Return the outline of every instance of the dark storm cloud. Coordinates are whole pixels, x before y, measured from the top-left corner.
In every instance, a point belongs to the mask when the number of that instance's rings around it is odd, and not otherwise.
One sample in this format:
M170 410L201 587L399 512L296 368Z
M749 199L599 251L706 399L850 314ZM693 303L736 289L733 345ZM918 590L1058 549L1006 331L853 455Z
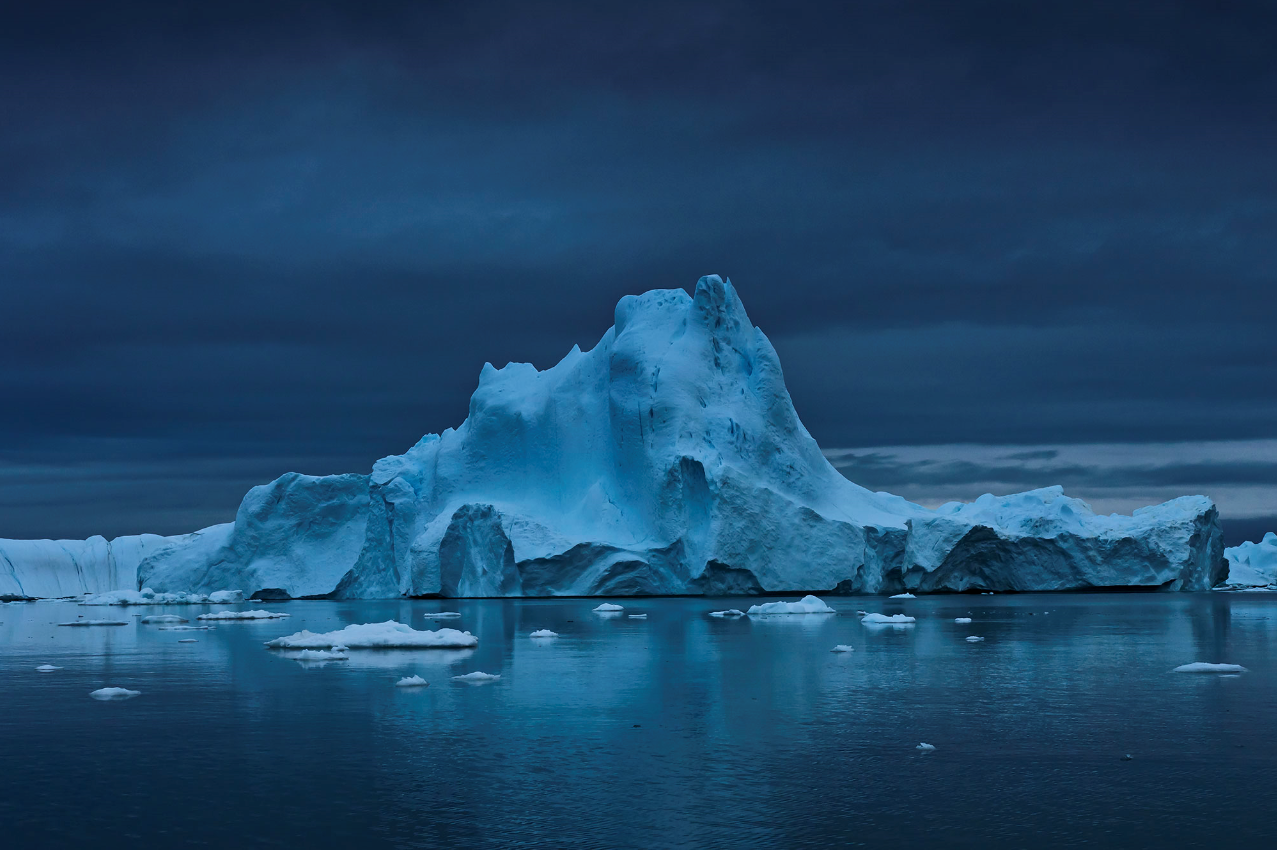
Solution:
M823 446L860 446L961 441L1015 443L1263 438L1275 435L1277 211L1275 7L1258 3L866 3L825 5L725 4L35 4L5 7L0 39L0 537L179 530L232 516L236 494L295 465L313 474L355 470L461 420L481 363L526 360L543 367L600 337L621 294L690 284L708 271L729 275L780 353L799 414ZM49 475L34 500L31 470Z

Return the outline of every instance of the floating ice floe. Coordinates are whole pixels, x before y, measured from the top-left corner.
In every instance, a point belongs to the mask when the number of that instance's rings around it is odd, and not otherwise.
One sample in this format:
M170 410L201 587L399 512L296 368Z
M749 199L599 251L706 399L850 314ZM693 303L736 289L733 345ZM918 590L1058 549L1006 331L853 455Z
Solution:
M452 680L470 683L484 683L493 682L501 679L501 675L496 675L485 673L480 671L476 671L465 675L453 676Z
M198 640L191 638L186 639L179 639L177 643L194 643L198 642Z
M207 625L200 626L178 625L176 626L163 626L157 629L164 631L207 631L215 629L213 626Z
M54 666L49 664L45 664L35 668L36 671L46 673L60 670L64 667L58 666Z
M966 637L966 641L972 643L985 641L984 637L978 636L972 636Z
M147 616L140 619L140 623L146 624L159 623L185 623L190 620L180 616L171 614L165 614L163 615L157 615Z
M870 613L861 618L861 623L870 625L877 624L912 624L917 620L913 617L901 614L897 614L889 616L879 613Z
M462 617L460 612L438 612L436 613L426 613L423 618L430 619L453 619Z
M936 747L933 745L925 742L921 742L915 749L924 752L931 752L936 750Z
M217 591L207 594L183 592L158 593L149 588L145 588L139 591L128 589L110 591L86 596L79 604L86 606L105 606L116 605L120 606L239 603L243 601L243 592L239 590L229 590Z
M631 614L626 617L633 619L646 619L648 614Z
M546 629L543 629L532 632L530 638L538 639L555 638L559 636L556 632Z
M313 662L339 660L345 660L349 659L348 655L342 651L332 650L316 650L306 649L290 658L304 662Z
M593 609L592 612L621 612L625 607L609 603L603 603Z
M472 634L450 628L441 628L436 631L420 631L394 621L380 623L351 625L329 633L317 634L306 630L266 642L267 647L283 649L328 649L338 646L354 649L392 649L471 648L477 646L478 640Z
M913 599L916 597L914 594L905 592L907 593L896 594L889 597L892 599Z
M781 601L751 606L747 612L748 616L769 615L814 614L832 613L836 612L815 595L808 595L796 602L789 602Z
M418 675L400 678L396 683L396 687L424 687L429 685L427 681Z
M90 697L100 700L119 700L128 699L140 695L142 692L116 687L109 687L96 690L89 693Z
M1173 669L1173 672L1180 673L1242 673L1248 671L1244 666L1232 664L1195 662L1190 664L1182 665Z
M968 617L959 617L954 619L954 623L962 624L971 623L972 619Z
M745 613L736 609L731 609L729 610L709 612L710 617L721 618L740 618L745 616Z
M109 620L105 619L86 619L70 622L60 623L56 626L76 627L99 626L127 626L129 622Z
M266 620L291 617L289 613L281 613L262 610L249 610L245 611L223 611L216 613L207 613L197 616L197 620L208 621Z
M848 645L841 644L834 646L831 650L831 652L836 652L841 653L846 652L850 652L855 651L853 647Z

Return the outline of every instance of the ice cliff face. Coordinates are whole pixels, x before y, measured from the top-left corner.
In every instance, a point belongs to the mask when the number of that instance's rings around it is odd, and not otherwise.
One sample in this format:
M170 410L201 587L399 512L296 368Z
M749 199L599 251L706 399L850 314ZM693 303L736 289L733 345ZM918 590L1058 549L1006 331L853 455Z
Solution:
M1267 532L1259 543L1248 541L1224 551L1228 566L1227 585L1236 588L1253 588L1277 585L1277 533Z
M827 462L793 410L775 350L749 319L731 284L711 275L698 282L694 297L679 289L622 298L612 327L588 353L575 348L558 365L541 372L526 364L485 365L462 426L425 437L405 454L379 460L370 476L308 477L291 474L248 493L233 525L192 541L175 541L141 559L136 581L159 591L237 588L293 596L334 594L338 597L705 594L811 591L869 592L1054 589L1139 585L1178 589L1208 589L1223 571L1216 509L1206 498L1184 498L1125 517L1100 517L1054 488L928 510L896 496L868 491L846 480Z

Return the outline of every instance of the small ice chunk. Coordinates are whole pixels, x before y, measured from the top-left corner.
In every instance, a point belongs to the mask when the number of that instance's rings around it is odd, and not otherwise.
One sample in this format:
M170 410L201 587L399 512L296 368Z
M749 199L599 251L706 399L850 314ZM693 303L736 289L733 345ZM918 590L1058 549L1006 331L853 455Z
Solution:
M901 614L897 614L889 616L878 613L868 613L860 620L864 624L908 624L913 623L917 620L913 617Z
M816 596L808 595L796 602L789 602L781 601L751 606L747 614L751 616L764 615L815 614L836 612Z
M966 637L966 641L972 643L985 641L984 637L978 636L972 636Z
M501 679L501 675L496 675L485 673L480 671L476 671L465 675L453 676L452 680L478 684L493 682Z
M960 624L972 623L972 619L968 617L959 617L954 619L954 622Z
M729 610L709 612L710 617L721 618L737 618L744 617L745 613L736 609L731 609Z
M163 626L157 629L164 631L203 631L214 630L213 626L206 625L202 626L187 626L180 625L176 626Z
M603 603L593 609L593 612L617 612L622 611L625 607L609 603Z
M831 652L837 652L841 653L846 652L850 652L855 651L853 647L848 645L841 644L834 646L831 650Z
M646 619L648 614L631 614L626 617L633 619Z
M131 698L141 694L141 692L117 687L110 687L92 691L89 695L94 698L100 700L122 700Z
M451 619L460 618L461 614L458 612L438 612L434 613L426 613L423 618L430 619Z
M1180 673L1241 673L1249 671L1241 665L1216 663L1195 662L1190 664L1182 665L1173 669L1173 672Z
M194 643L198 642L198 640L191 638L186 639L179 639L177 643Z
M1220 678L1240 678L1241 676L1240 674L1232 673L1224 674L1219 675Z
M925 742L921 742L915 749L924 752L931 752L936 750L936 747L933 745Z
M262 620L284 618L290 617L290 613L281 613L262 610L249 610L245 611L223 611L215 613L207 613L197 616L198 620L234 621L239 620Z
M548 629L543 629L532 632L530 638L541 639L555 638L559 636L557 633Z
M436 631L419 631L393 620L381 623L349 625L342 629L322 634L316 634L306 630L265 642L267 647L283 649L332 649L336 646L358 649L384 649L391 648L414 649L451 648L470 648L478 646L478 640L472 634L450 628L441 628Z
M35 668L36 671L46 673L56 671L62 669L63 667L48 664L44 664Z
M312 650L308 649L302 651L292 658L304 662L312 662L336 660L344 660L348 659L348 655L342 652L333 650Z
M187 623L189 620L180 616L172 614L157 615L147 616L140 619L140 623L148 624L155 623Z
M913 599L917 596L908 592L889 596L892 599Z
M60 623L57 626L76 627L99 626L127 626L128 622L108 620L106 619L87 619L85 620L78 620L74 622Z
M396 687L424 687L429 685L427 681L418 675L400 678L396 683Z

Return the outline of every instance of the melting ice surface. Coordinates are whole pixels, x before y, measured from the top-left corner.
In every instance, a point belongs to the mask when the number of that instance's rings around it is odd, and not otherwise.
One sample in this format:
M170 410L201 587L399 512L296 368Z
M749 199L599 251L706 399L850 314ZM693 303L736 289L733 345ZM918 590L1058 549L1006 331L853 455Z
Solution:
M1277 702L1277 592L1246 594L921 596L907 604L915 625L898 631L862 625L855 612L886 609L884 598L820 596L838 615L732 619L707 616L780 598L644 598L645 621L591 616L596 600L448 600L478 643L472 649L350 649L349 660L304 666L263 643L298 630L324 636L353 624L424 625L440 601L271 601L289 620L244 622L198 633L162 632L156 624L69 631L53 626L87 612L70 602L5 606L0 626L0 665L7 690L0 722L0 820L7 846L91 848L199 845L213 848L606 847L1260 847L1277 833L1277 749L1270 748L1272 708ZM1195 660L1246 667L1240 678L1172 673ZM108 686L143 693L133 700L93 701L88 694ZM473 672L501 674L501 681L479 687L450 679ZM972 647L959 617L971 617L987 642ZM551 643L528 640L540 628L562 635ZM429 681L429 688L395 688L407 676ZM225 607L192 605L184 618Z

